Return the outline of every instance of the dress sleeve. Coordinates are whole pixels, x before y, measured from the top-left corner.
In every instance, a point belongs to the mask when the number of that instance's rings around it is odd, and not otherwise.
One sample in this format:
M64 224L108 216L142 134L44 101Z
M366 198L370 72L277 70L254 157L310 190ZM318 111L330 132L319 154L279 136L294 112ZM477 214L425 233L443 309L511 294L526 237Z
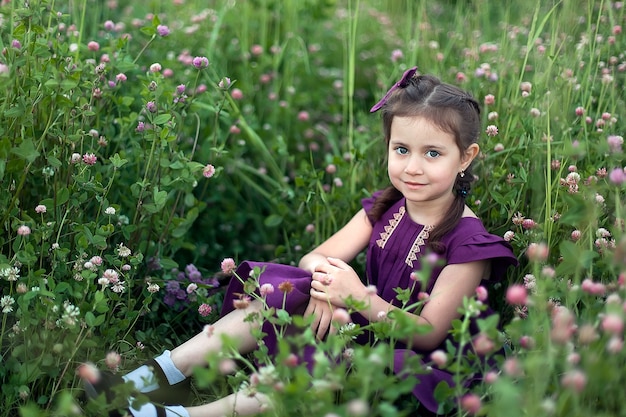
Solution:
M490 280L495 281L499 281L503 279L509 266L514 266L518 265L518 261L514 254L510 244L500 237L489 233L485 230L467 235L458 245L453 245L448 252L447 264L456 264L482 260L492 260L492 267Z
M380 195L382 192L382 190L378 190L372 194L372 196L362 199L361 202L363 208L368 216L370 222L374 223L370 217L369 218L369 213L373 206L375 201Z

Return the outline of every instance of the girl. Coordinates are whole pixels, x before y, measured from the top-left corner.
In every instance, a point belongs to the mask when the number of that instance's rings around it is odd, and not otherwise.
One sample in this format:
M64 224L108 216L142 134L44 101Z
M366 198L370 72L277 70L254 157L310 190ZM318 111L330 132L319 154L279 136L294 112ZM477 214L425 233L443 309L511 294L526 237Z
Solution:
M334 309L346 306L345 300L349 297L367 307L353 314L351 320L362 325L378 320L401 305L393 289L410 287L426 253L435 254L440 261L434 264L426 287L412 292L409 305L418 302L418 292L425 292L431 295L419 314L404 313L418 324L428 325L432 330L426 334L418 334L395 345L394 372L400 372L408 356L419 354L428 359L431 352L454 342L449 335L452 321L460 316L459 310L464 297L472 297L481 282L501 280L507 267L517 263L510 247L501 237L490 234L464 201L472 181L471 164L480 151L477 142L481 129L479 105L470 95L431 76L417 74L417 68L410 68L403 76L371 110L382 112L384 137L387 144L389 187L362 201L362 207L344 227L300 260L298 268L284 265L249 262L242 263L236 272L239 277L247 277L254 267L261 267L260 284L278 285L288 280L293 288L286 297L286 308L290 313L313 317L313 328L320 339L333 330L331 319ZM196 366L206 364L206 356L223 348L221 334L238 341L238 348L243 354L258 347L246 317L262 307L259 301L246 302L243 309L234 309L232 301L245 291L238 279L233 279L227 291L221 318L214 324L212 337L202 333L122 378L157 402L172 404ZM191 407L175 406L160 407L150 403L129 412L134 416L210 416L255 414L269 405L268 399L260 394L252 397L242 393L235 393L209 404ZM434 389L441 380L454 385L451 373L433 367L431 373L421 374L413 392L418 401L431 412L436 412L438 405L433 396ZM366 279L362 280L348 264L367 247ZM95 396L114 383L110 377L86 381L86 391ZM270 325L262 328L268 335L264 341L271 354L276 352L276 337ZM270 306L282 307L284 293L277 291L265 297ZM312 347L305 354L305 360L311 361ZM367 344L367 333L356 340Z

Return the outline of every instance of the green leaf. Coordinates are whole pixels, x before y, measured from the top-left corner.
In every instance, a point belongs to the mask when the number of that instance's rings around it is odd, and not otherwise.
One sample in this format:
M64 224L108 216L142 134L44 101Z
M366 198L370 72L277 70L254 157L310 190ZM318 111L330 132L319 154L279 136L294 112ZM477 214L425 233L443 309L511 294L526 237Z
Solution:
M7 117L13 118L17 118L23 115L24 113L24 107L20 105L15 105L4 112L4 116Z
M120 168L125 165L129 161L126 159L124 159L120 157L119 153L116 153L111 157L109 159L115 169Z
M268 227L276 227L280 225L283 221L283 217L279 215L275 214L273 214L269 216L264 220L264 225Z
M39 151L37 150L31 138L25 138L22 142L17 148L12 148L11 152L20 158L25 160L31 163L40 155Z
M167 123L171 118L172 117L171 114L161 114L154 118L153 123L157 125L161 125Z

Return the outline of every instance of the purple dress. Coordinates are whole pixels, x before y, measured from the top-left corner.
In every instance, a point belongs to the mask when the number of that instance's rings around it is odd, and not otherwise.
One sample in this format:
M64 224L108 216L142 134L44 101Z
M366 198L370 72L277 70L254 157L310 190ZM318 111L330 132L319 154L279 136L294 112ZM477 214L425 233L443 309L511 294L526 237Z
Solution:
M406 211L404 197L386 211L380 219L373 223L373 230L367 250L366 278L368 283L376 286L379 295L388 302L401 307L393 288L408 288L413 282L410 277L411 272L422 269L420 264L430 228L414 222ZM457 264L488 259L492 261L491 278L482 285L489 285L503 278L508 266L518 264L509 244L498 236L488 233L479 219L463 217L456 228L442 239L446 249L442 256L446 264ZM310 273L294 266L246 261L239 266L236 272L244 280L254 267L265 268L260 277L260 284L271 283L277 290L266 299L269 306L283 306L283 293L277 289L281 282L290 281L295 289L287 295L285 309L292 314L302 314L308 304L311 278ZM433 395L435 388L439 382L446 381L450 386L454 385L452 373L432 366L429 372L416 375L419 380L412 392L424 407L433 412L437 411L438 405ZM432 351L411 350L398 341L395 346L394 372L400 373L408 356L421 355L427 362ZM243 293L243 287L238 279L232 279L226 294L222 314L233 310L232 300L237 298L236 293ZM416 303L419 291L430 292L444 266L434 267L427 288L413 290L408 305ZM264 330L268 335L265 341L271 355L276 349L276 341L271 326L265 326ZM377 194L362 201L363 208L369 213ZM359 313L353 313L352 320L364 326L367 322ZM357 337L358 343L368 343L368 333ZM453 341L450 336L437 348L446 351L446 341ZM473 322L469 329L477 333L477 326ZM311 357L312 347L304 355L305 359ZM487 316L492 312L488 309L482 315Z

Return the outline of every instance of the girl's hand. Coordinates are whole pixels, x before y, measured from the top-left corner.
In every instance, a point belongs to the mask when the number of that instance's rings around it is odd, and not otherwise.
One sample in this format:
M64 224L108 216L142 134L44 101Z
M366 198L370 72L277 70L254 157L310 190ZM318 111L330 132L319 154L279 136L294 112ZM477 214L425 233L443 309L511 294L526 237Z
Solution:
M313 314L314 318L311 327L319 340L323 339L329 331L333 334L334 328L331 324L331 322L333 311L327 301L322 301L311 297L304 313L305 318Z
M356 300L363 300L366 296L366 288L354 270L346 263L340 259L328 257L329 264L322 263L317 266L312 276L310 295L314 299L329 303L337 307L346 307L345 299L351 296Z

